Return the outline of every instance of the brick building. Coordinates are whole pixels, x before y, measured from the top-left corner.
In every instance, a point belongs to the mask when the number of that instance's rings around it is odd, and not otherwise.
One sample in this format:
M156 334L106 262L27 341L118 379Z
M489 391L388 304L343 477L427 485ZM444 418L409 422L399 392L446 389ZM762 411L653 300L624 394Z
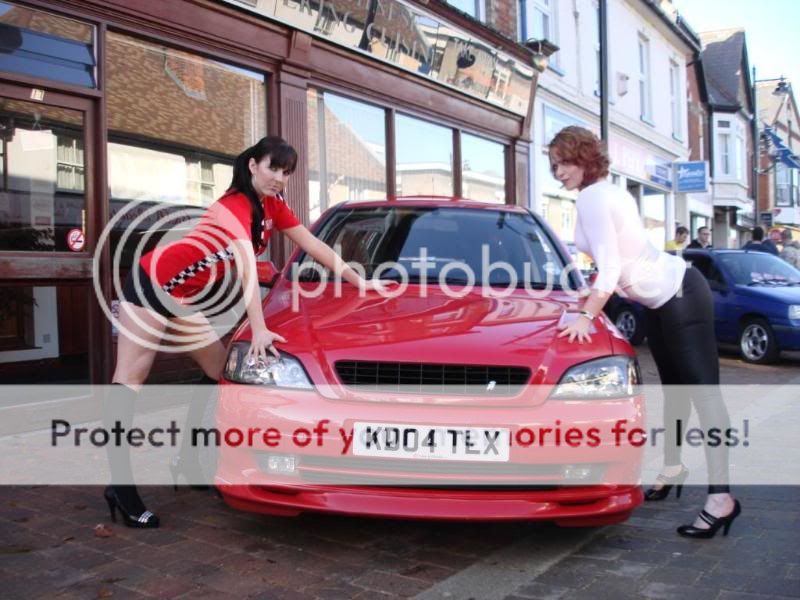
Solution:
M517 3L513 0L418 0L333 0L328 2L285 0L19 0L0 6L0 119L3 187L0 196L0 375L8 381L107 381L113 364L114 334L105 310L113 313L119 280L143 252L209 205L229 184L233 157L267 133L283 136L298 149L301 160L287 190L287 202L307 224L328 207L346 199L375 199L406 193L465 195L496 202L526 203L532 104L538 78L529 49L517 42ZM184 363L159 359L161 371L185 377ZM272 260L285 262L288 249L277 238L270 249Z
M800 115L790 82L783 79L762 80L756 83L758 121L761 140L761 151L759 155L759 213L767 212L772 214L772 224L800 229L800 173L798 169L800 149ZM781 152L781 145L789 151Z

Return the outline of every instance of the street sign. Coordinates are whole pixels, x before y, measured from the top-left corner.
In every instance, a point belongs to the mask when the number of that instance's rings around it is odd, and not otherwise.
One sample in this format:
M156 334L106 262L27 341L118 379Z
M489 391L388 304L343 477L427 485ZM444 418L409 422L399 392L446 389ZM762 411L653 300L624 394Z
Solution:
M761 211L759 214L759 219L762 224L766 227L773 227L773 215L772 211Z
M688 161L684 162L676 162L674 170L676 181L676 192L681 193L704 192L708 192L708 165L707 161Z

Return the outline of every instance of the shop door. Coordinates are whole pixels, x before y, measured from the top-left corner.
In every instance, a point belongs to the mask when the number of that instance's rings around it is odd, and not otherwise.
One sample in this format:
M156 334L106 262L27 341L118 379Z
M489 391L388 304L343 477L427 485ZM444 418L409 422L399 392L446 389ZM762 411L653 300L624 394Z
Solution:
M91 381L90 357L94 339L101 340L93 315L94 292L91 283L92 251L96 237L97 207L92 175L93 100L30 87L0 83L0 380L6 383L77 383Z

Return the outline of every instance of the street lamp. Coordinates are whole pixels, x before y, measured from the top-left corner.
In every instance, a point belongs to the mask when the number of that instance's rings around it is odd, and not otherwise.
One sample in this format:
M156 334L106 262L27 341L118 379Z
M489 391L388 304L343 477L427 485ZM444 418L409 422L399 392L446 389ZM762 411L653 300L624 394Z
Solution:
M540 39L531 38L523 43L532 52L532 66L539 72L545 72L549 63L549 57L554 53L559 50L559 47L546 39Z

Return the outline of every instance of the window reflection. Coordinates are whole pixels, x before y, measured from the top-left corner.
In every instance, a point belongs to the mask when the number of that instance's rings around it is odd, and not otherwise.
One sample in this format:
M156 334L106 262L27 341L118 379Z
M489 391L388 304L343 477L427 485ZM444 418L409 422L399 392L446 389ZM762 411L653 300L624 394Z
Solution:
M386 164L385 115L384 109L316 90L309 90L307 100L309 148L309 202L310 217L313 221L328 207L350 200L378 200L386 198Z
M461 139L462 174L462 193L463 197L484 202L505 203L505 153L503 144L494 142L468 134L462 134Z
M95 62L93 45L94 29L91 25L45 12L15 5L9 2L0 2L0 71L7 71L87 87L95 87Z
M186 52L115 33L109 33L107 47L107 95L109 136L108 153L108 173L112 217L133 201L142 202L142 209L163 204L163 210L158 217L189 207L205 208L225 192L231 180L233 159L244 149L266 135L266 95L263 75ZM121 266L129 267L138 236L128 238ZM112 235L112 254L122 228L131 223L132 218L122 219ZM150 229L156 221L155 217L139 221L136 226L137 234ZM158 236L151 236L144 251L159 241Z
M0 380L7 384L76 383L89 382L89 329L86 324L89 318L89 303L93 297L90 286L83 284L77 285L64 284L56 286L26 286L0 285Z
M0 181L0 251L69 251L67 238L72 229L84 231L86 215L83 112L13 99L0 98L0 151L2 166Z
M453 166L452 158L453 138L451 129L433 124L403 115L396 115L397 191L398 195L427 195L452 196L454 192L453 183Z

